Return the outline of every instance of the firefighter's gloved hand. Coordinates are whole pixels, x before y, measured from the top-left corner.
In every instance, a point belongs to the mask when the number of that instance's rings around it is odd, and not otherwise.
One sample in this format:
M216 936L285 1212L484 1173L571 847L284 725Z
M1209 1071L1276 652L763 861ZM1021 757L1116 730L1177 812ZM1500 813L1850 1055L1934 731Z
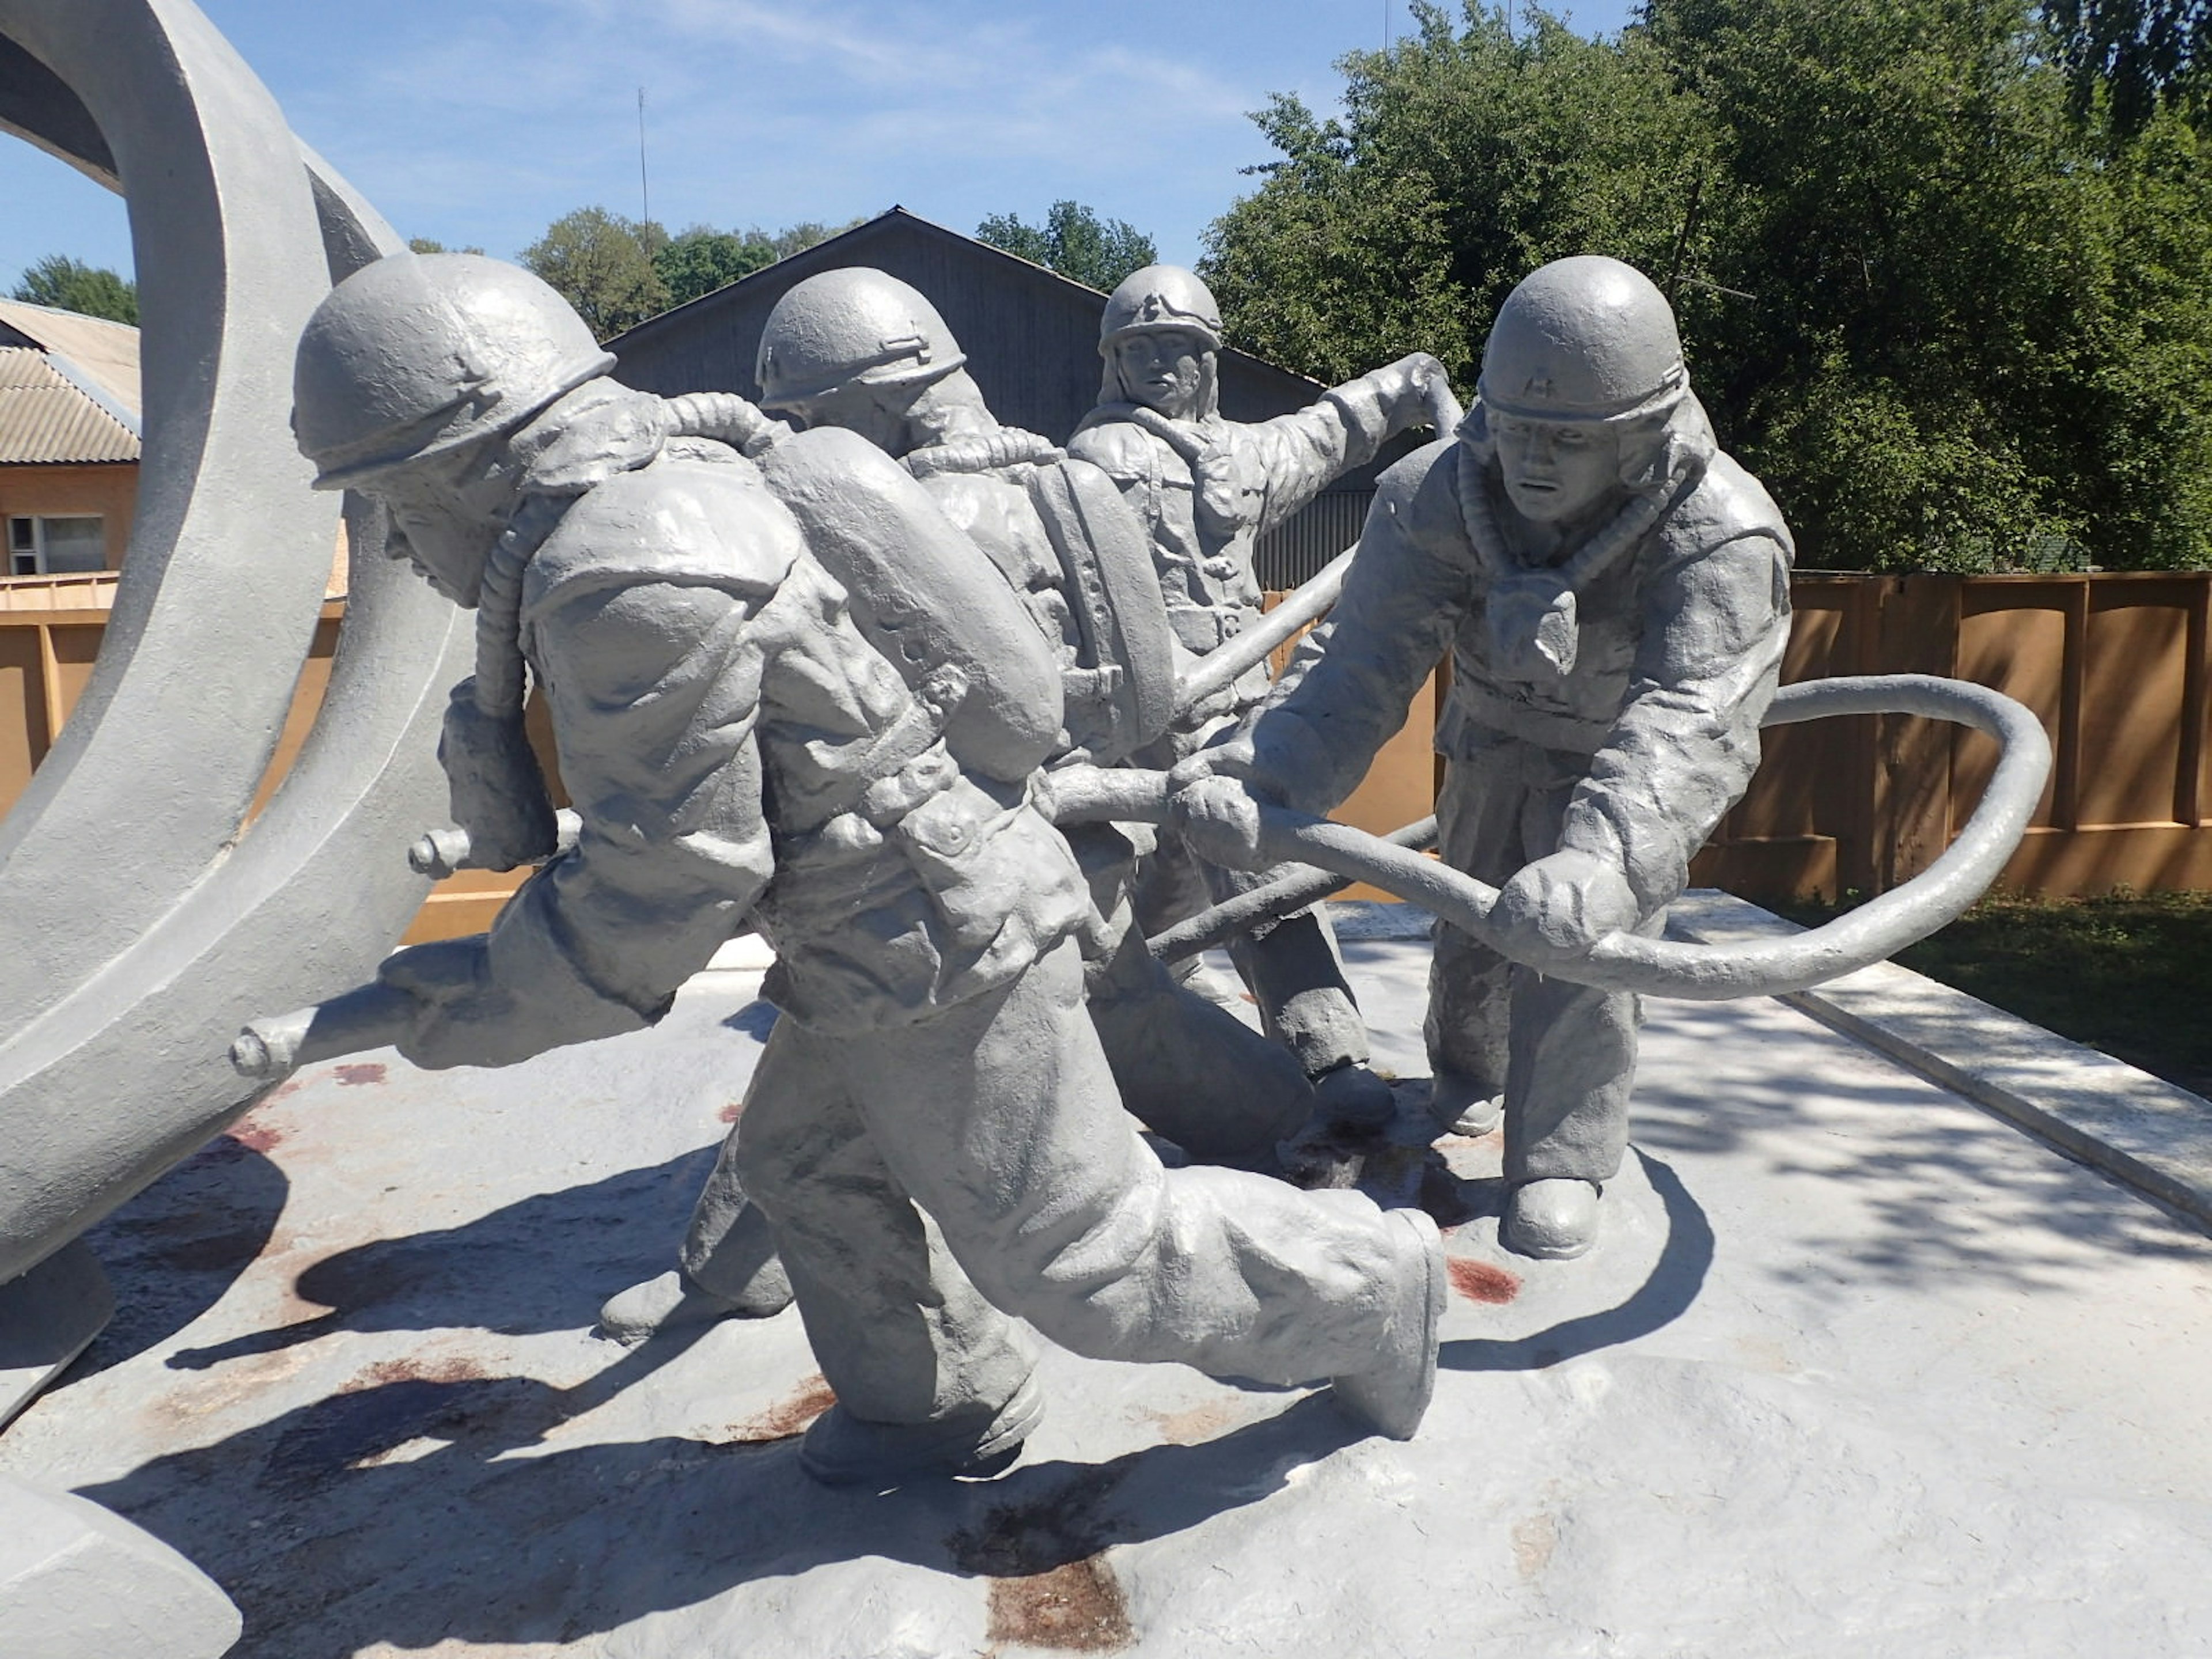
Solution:
M1250 737L1240 735L1197 750L1176 765L1169 775L1171 793L1181 790L1208 777L1224 777L1245 781L1253 779L1258 769L1256 752Z
M1387 407L1411 411L1425 410L1431 386L1439 381L1449 385L1447 374L1439 360L1427 352L1414 352L1376 372L1374 376Z
M1261 848L1261 805L1245 784L1228 775L1200 775L1170 796L1175 822L1187 843L1203 860L1231 868L1259 869L1273 862ZM1170 781L1183 770L1179 766Z
M1534 965L1584 957L1598 939L1637 926L1640 907L1624 875L1607 860L1585 852L1568 848L1525 865L1504 887L1491 918L1500 930L1499 944L1506 951Z

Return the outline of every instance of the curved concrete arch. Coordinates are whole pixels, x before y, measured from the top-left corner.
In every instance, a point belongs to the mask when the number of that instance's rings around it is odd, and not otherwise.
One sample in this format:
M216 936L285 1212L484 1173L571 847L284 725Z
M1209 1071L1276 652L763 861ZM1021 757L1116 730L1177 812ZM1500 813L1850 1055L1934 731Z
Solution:
M217 1131L252 1098L224 1058L228 1038L250 1014L358 982L398 937L425 890L404 859L407 841L444 814L434 750L445 686L465 670L470 641L448 605L381 559L361 560L321 717L283 789L249 830L243 818L280 730L319 608L337 521L289 440L290 360L301 324L335 277L399 245L392 230L317 158L305 156L269 95L204 17L185 0L0 0L0 123L126 195L141 279L148 435L132 543L97 671L54 750L0 830L0 915L8 918L0 986L0 1282L38 1263ZM360 522L356 545L380 545L377 526Z

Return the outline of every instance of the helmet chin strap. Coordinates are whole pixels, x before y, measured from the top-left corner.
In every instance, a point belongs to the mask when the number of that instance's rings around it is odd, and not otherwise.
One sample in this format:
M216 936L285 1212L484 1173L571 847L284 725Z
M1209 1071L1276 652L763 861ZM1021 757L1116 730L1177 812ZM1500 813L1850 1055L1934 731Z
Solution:
M1650 446L1650 456L1621 480L1628 496L1610 520L1584 539L1569 557L1554 566L1525 567L1510 551L1496 517L1491 485L1495 445L1473 443L1463 435L1457 447L1454 491L1469 539L1496 592L1486 611L1498 660L1528 676L1571 673L1578 657L1579 595L1629 552L1688 486L1702 476L1714 452L1710 427L1694 396L1686 391Z

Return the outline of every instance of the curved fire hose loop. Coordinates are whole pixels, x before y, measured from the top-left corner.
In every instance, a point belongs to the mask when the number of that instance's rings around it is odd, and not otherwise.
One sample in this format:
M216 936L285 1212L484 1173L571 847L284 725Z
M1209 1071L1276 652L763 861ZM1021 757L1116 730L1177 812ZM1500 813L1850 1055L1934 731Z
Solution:
M1778 691L1762 725L1774 726L1835 716L1892 714L1947 720L1979 730L1999 741L2001 757L1982 800L1954 843L1929 869L1895 890L1815 929L1788 938L1723 948L1615 933L1599 942L1583 958L1537 963L1547 975L1610 990L1701 1000L1785 994L1810 988L1882 960L1956 918L1994 881L2026 830L2048 775L2051 751L2039 722L2020 703L1985 687L1933 676L1845 677L1793 685ZM1362 831L1279 807L1261 808L1263 850L1270 860L1316 865L1336 879L1364 880L1408 900L1495 948L1502 948L1488 920L1498 890L1439 863ZM1060 823L1108 820L1164 822L1170 815L1165 774L1119 771L1055 776L1048 805ZM1178 954L1220 933L1224 911L1249 906L1256 893L1204 914L1176 930ZM1296 877L1270 888L1288 890Z

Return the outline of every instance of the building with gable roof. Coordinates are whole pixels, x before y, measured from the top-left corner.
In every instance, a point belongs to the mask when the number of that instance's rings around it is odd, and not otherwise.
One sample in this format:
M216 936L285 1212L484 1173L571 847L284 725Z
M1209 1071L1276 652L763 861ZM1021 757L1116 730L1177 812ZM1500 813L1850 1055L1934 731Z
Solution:
M831 269L872 266L910 284L931 301L960 343L969 371L999 420L1063 443L1097 403L1102 381L1097 336L1106 295L1036 264L895 207L872 220L627 331L606 343L618 359L617 380L664 397L702 391L732 392L757 401L762 392L753 370L767 315L786 292L805 278ZM1411 434L1389 446L1377 463L1351 473L1261 542L1257 562L1263 586L1293 587L1357 539L1377 472L1417 445ZM1226 347L1218 354L1221 412L1232 421L1258 422L1305 407L1327 390L1321 383Z
M0 564L0 580L98 574L118 568L131 532L142 439L138 330L125 325L15 301L0 301L0 530L4 530L4 564Z

